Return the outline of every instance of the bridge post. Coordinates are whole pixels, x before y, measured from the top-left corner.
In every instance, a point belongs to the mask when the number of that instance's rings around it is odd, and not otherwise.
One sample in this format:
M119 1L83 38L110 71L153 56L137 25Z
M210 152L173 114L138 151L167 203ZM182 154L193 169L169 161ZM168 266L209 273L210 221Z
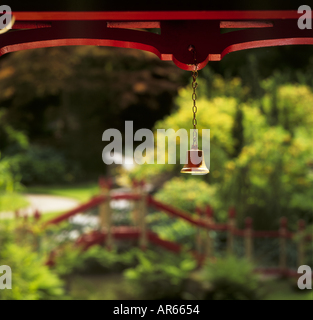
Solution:
M134 206L132 212L131 211L131 216L134 226L137 227L139 226L140 214L140 203L138 200L134 200L136 201L133 201ZM141 191L138 181L134 179L132 182L133 193L139 195Z
M99 206L99 214L100 218L101 230L104 233L106 233L106 238L105 243L106 247L110 250L113 246L112 225L112 217L110 203L110 182L107 182L104 178L100 178L99 182L100 190L100 195L102 195L106 197L105 201L102 202Z
M20 218L20 210L19 209L14 212L15 218L16 220Z
M38 223L41 217L41 215L39 211L37 210L35 210L33 215L34 219L34 223L32 227L33 242L34 250L36 251L40 251L41 245L41 239L39 223Z
M282 217L280 221L280 226L279 231L280 239L279 237L280 243L280 257L279 264L280 272L281 272L283 276L285 272L287 267L287 219L286 217Z
M144 191L144 186L142 182L141 187L141 191L140 210L139 209L140 217L139 225L140 229L140 233L139 246L144 250L147 248L148 244L147 227L146 223L147 207L147 194L145 190Z
M297 261L298 267L305 264L305 221L303 220L299 220L298 223L298 237L299 235L298 244L298 254Z
M236 222L235 219L236 213L234 208L233 207L229 209L229 213L228 230L227 249L227 253L229 254L233 254L234 248L234 230L236 226Z
M246 259L250 260L251 262L253 255L253 237L252 239L253 233L252 222L252 218L248 217L245 220L245 253Z

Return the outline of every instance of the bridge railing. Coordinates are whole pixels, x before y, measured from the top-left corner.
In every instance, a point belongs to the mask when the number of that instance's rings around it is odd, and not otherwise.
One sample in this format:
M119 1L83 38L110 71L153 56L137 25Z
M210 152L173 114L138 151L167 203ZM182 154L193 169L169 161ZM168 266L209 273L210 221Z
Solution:
M194 241L195 254L202 259L215 257L216 253L216 249L215 240L212 236L212 232L224 232L226 235L226 252L234 255L236 239L240 237L243 241L243 247L244 255L247 259L254 260L256 248L255 243L256 239L277 239L279 244L278 255L279 267L267 269L266 273L272 273L289 274L288 267L288 241L297 238L297 266L304 265L307 257L306 250L306 243L312 240L312 236L306 236L304 220L300 220L298 224L298 231L293 233L288 230L288 220L283 216L280 221L280 226L278 230L270 231L259 231L253 230L253 222L251 218L246 218L244 229L238 229L236 225L236 213L235 208L230 208L227 223L223 224L214 222L214 210L209 206L203 209L197 208L195 214L191 214L182 210L161 202L157 200L146 192L143 183L133 182L133 192L117 194L111 192L112 183L104 179L100 179L100 194L84 204L44 223L45 227L58 224L76 215L87 211L93 208L98 208L100 224L100 233L94 232L93 236L89 235L81 238L76 242L87 247L93 244L98 243L103 243L109 248L113 248L115 239L126 238L137 238L139 241L139 246L143 249L147 248L149 241L175 252L179 252L182 246L181 244L166 240L159 237L156 233L149 230L147 220L148 208L152 208L171 217L183 220L196 229ZM132 220L132 227L118 228L114 226L113 219L113 213L110 204L111 200L125 200L133 202L133 209L131 214ZM40 215L36 211L36 219L38 220Z

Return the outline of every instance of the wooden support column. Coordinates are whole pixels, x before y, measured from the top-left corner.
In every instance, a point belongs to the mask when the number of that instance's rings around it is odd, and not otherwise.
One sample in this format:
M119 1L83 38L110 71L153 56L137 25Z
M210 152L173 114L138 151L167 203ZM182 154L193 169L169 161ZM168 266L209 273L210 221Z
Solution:
M298 242L298 255L297 259L298 267L305 264L305 221L303 220L299 220L298 223L298 237L299 235Z
M253 233L252 222L252 218L248 217L247 217L245 221L245 255L248 260L252 261L253 257Z
M206 229L205 249L205 256L208 258L212 258L214 255L214 239L212 239L211 234L211 228L207 228L209 229ZM205 212L205 220L209 226L212 226L214 224L213 213L214 213L212 208L209 206L207 206Z
M234 230L236 226L236 220L235 222L236 214L235 210L233 207L229 209L229 215L228 226L228 230L227 249L227 253L230 254L228 255L233 254L234 248Z
M140 216L140 203L138 200L134 200L136 201L133 201L134 206L133 209L131 213L131 218L134 226L138 227L139 226ZM135 194L140 195L141 193L141 189L139 184L137 180L133 180L132 185L134 195Z
M101 195L105 196L105 200L99 205L99 215L100 219L101 231L106 234L105 242L105 246L110 250L113 246L112 225L112 214L110 204L110 183L103 178L100 178L99 182L100 190L100 195Z
M279 265L281 273L284 274L286 270L287 266L287 219L286 217L282 217L280 221L280 227L279 231L280 239L280 258Z
M33 218L34 216L34 224L32 229L33 237L33 242L34 250L36 251L40 251L41 245L41 237L40 232L39 221L41 217L40 211L36 210L34 212Z
M148 245L147 226L146 222L147 208L147 195L144 189L144 185L142 183L140 206L140 235L139 244L140 248L144 250L146 249Z

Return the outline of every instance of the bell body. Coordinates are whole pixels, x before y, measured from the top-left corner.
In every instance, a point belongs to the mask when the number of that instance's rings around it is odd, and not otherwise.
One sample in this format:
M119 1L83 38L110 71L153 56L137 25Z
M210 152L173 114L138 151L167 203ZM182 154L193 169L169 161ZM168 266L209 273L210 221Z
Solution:
M205 161L203 155L203 150L193 149L188 151L187 152L187 159L186 163L183 168L182 167L181 173L187 173L197 175L203 175L209 173L209 171L207 167L206 166Z

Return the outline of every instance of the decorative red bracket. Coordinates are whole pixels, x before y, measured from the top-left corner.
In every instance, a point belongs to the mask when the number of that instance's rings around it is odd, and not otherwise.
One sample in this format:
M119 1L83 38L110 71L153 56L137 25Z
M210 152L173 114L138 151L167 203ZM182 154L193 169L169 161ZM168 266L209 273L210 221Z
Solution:
M214 12L198 13L198 20L196 13L189 15L188 19L179 20L183 12L169 14L169 12L153 12L145 16L140 13L136 15L132 12L126 13L107 13L99 16L100 12L92 14L87 12L84 17L83 13L49 13L16 13L16 24L13 29L20 28L0 35L0 56L6 53L22 50L46 47L77 45L89 45L131 48L148 51L157 55L160 59L173 62L183 70L192 70L194 60L188 49L191 44L195 47L197 54L198 69L202 69L209 61L220 61L227 53L254 48L289 45L313 45L313 29L300 30L295 19L301 16L292 11L282 12L269 12L256 11L239 13L221 12L214 14ZM135 30L132 28L160 28L160 34L139 30ZM221 33L222 28L246 28L243 30ZM269 22L264 19L271 19ZM258 20L248 20L253 18ZM224 18L229 20L220 20ZM241 17L242 21L238 21Z

